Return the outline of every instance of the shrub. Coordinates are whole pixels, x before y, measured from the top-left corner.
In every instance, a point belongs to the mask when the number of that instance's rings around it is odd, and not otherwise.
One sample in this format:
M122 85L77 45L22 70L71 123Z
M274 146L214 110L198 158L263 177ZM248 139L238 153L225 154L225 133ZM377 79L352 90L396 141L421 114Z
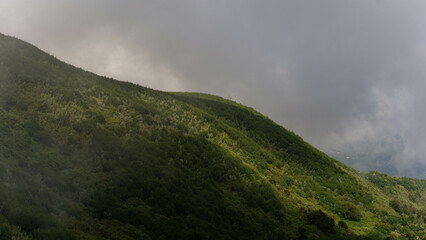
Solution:
M374 228L375 229L382 233L385 233L386 234L391 232L392 230L392 226L388 223L380 222L382 223L377 223Z
M348 229L348 228L347 224L343 221L339 221L338 224L338 226L344 229Z
M395 199L393 199L389 202L389 206L393 209L399 214L402 214L402 208L400 202Z
M350 203L346 202L348 203L344 203L341 205L340 214L341 216L348 220L353 221L360 221L362 216L361 212L359 210L354 204Z
M1 224L3 225L0 225L0 239L11 239L12 237L11 230L10 232L9 226L8 228L5 224Z
M335 224L334 219L325 214L324 212L320 210L315 210L317 211L312 211L308 212L307 217L310 224L314 225L324 233L324 234L329 235L335 233Z
M40 208L34 207L20 207L12 210L8 217L11 224L16 225L21 227L21 229L27 232L31 232L35 230L40 228L51 227L55 226L56 224L54 220L46 210Z

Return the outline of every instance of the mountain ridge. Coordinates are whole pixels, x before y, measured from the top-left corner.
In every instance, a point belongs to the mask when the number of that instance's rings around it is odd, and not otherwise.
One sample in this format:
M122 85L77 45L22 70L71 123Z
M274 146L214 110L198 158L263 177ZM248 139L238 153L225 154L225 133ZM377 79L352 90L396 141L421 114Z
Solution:
M413 238L424 233L426 194L426 180L392 177L377 172L361 173L327 156L296 135L249 107L212 95L197 93L167 93L95 75L61 62L28 43L0 34L0 130L3 136L0 140L0 176L2 180L0 200L0 237L24 239L206 239L214 238L229 239L356 239Z

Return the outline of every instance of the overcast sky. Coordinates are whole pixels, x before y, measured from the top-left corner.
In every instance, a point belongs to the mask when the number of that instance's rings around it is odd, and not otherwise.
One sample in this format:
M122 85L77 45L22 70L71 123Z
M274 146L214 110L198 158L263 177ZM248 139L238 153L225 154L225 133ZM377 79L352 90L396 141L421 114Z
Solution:
M99 74L157 89L171 91L197 91L215 94L225 97L232 96L234 100L253 107L328 153L340 151L346 161L360 170L378 169L401 175L408 175L426 178L426 111L424 106L426 102L426 1L377 0L353 1L331 0L255 1L211 0L188 1L44 0L0 0L0 32L23 39L67 62Z

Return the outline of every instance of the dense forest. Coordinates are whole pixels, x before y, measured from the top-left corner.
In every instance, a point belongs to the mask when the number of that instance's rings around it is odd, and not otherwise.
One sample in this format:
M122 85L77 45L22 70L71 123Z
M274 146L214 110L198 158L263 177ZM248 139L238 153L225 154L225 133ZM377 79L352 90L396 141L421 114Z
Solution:
M307 143L300 137L250 108L229 100L207 94L163 92L99 76L67 64L29 44L0 34L0 239L110 239L119 240L142 239L426 239L426 180L390 176L379 172L362 173L336 161Z

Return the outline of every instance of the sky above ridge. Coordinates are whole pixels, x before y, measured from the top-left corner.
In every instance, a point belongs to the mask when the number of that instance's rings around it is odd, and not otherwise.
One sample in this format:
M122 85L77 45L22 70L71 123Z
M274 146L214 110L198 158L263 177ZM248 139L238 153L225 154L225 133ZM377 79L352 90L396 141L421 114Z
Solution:
M67 62L95 73L161 90L205 92L232 98L238 102L251 106L298 134L315 146L348 164L363 171L378 170L394 174L426 178L426 110L422 107L426 101L426 24L426 1L375 0L367 1L349 0L258 1L216 0L181 1L47 0L0 0L0 32L29 42Z

